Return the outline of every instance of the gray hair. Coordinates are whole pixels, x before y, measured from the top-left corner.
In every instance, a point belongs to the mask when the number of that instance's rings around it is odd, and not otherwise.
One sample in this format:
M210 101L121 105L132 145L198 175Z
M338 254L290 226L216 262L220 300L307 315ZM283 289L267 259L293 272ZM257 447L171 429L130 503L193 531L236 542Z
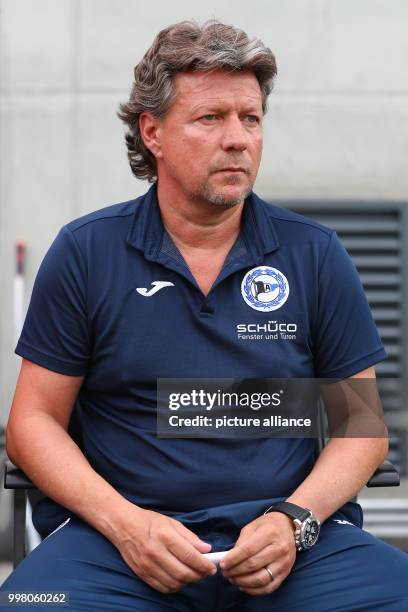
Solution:
M157 169L155 157L144 144L140 133L139 120L141 113L148 112L159 118L164 116L169 109L176 95L174 80L177 73L191 71L210 71L220 69L228 71L246 70L251 71L256 77L261 88L263 113L267 111L267 99L273 87L273 80L277 73L275 58L272 52L258 38L250 39L244 31L211 19L201 27L194 21L185 21L169 26L158 33L153 43L142 59L134 68L134 81L128 102L120 105L118 115L129 128L125 136L129 161L133 174L138 178L154 182L157 177Z

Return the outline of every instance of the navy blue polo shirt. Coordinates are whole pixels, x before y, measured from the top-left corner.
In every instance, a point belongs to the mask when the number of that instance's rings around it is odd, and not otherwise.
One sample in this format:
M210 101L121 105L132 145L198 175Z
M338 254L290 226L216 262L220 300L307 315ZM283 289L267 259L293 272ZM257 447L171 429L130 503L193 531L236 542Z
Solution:
M38 270L24 327L15 353L54 372L85 377L75 406L83 436L83 451L94 469L127 498L145 508L165 512L190 511L226 503L289 496L311 471L315 460L316 447L313 439L163 439L156 436L156 387L158 378L274 378L349 377L386 357L355 267L333 231L291 212L268 204L252 193L244 203L240 234L208 295L204 296L162 222L155 184L144 196L91 213L63 226Z

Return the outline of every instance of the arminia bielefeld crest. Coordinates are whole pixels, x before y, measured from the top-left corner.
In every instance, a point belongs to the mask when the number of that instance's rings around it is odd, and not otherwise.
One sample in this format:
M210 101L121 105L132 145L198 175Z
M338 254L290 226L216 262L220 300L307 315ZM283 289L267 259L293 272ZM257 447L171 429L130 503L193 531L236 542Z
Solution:
M275 268L264 266L260 266L247 272L242 281L241 288L242 295L246 303L252 308L259 311L268 312L279 309L286 301L289 295L289 286L288 281L284 274Z

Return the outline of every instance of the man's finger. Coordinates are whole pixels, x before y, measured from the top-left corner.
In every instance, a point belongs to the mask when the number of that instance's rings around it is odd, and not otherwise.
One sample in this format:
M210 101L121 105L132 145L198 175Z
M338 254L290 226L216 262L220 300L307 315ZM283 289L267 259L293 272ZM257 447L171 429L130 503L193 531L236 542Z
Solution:
M203 579L203 574L193 569L189 566L180 561L169 551L165 551L161 558L156 561L152 571L153 575L164 584L172 588L182 588L182 586L188 583L197 582Z
M213 546L209 543L205 542L189 529L180 522L175 526L175 527L178 532L185 538L190 542L201 552L209 552Z
M271 586L265 587L255 588L251 588L239 587L240 590L251 596L260 596L270 594L276 590L280 586L273 583L272 582Z
M251 574L263 568L274 560L277 555L273 545L267 544L260 552L245 559L239 563L228 569L222 568L225 575L229 578L233 578Z
M257 554L265 548L265 542L270 542L270 537L265 537L265 533L261 528L246 537L241 543L237 543L232 550L230 550L220 563L220 568L227 570L241 563L251 557Z
M270 574L266 571L265 566L254 572L249 574L238 576L231 581L232 583L240 588L261 588L270 587L274 583L281 580L281 573L277 565L273 564L274 565L268 564L268 567L272 570L274 579L272 581Z
M195 548L193 544L183 536L176 531L172 535L172 539L166 543L168 550L180 561L184 564L203 575L213 574L215 569L214 564Z
M280 518L271 522L268 518L265 522L264 517L260 518L247 525L242 531L234 547L224 558L220 564L221 569L227 572L233 568L254 556L264 549L267 543L279 549L283 539L283 533L280 529L279 524ZM283 519L287 522L287 517L282 515Z

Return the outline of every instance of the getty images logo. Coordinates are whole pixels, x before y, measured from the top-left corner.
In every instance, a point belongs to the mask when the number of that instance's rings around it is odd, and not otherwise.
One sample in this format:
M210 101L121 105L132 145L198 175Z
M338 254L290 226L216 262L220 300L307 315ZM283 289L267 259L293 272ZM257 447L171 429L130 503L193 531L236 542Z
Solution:
M150 297L152 296L162 289L166 287L175 286L174 283L166 281L153 281L151 284L154 286L150 289L144 288L136 288L137 292L144 297Z

